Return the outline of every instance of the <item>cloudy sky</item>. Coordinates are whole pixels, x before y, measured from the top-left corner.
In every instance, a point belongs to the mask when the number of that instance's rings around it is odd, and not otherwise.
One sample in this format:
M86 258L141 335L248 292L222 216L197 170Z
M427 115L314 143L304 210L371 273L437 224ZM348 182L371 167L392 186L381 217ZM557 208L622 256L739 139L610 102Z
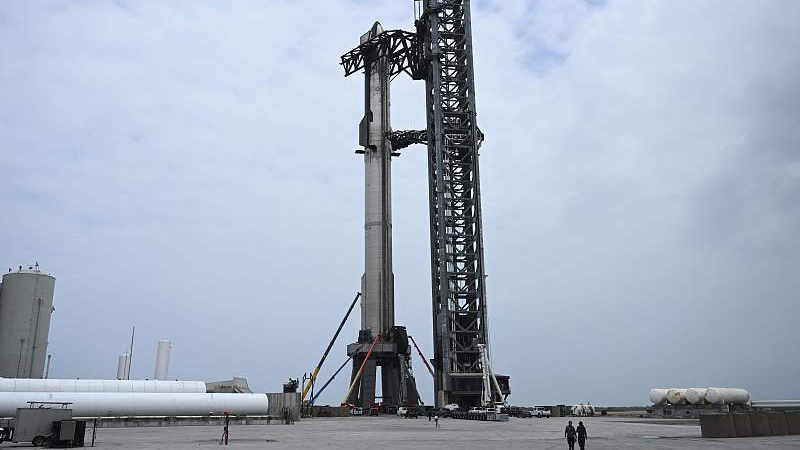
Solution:
M156 339L173 339L172 378L215 380L243 374L258 391L277 391L282 381L312 370L358 286L363 269L363 161L353 153L363 106L361 77L344 78L338 59L377 18L388 29L412 27L412 1L211 0L7 1L0 4L0 263L7 267L34 261L56 276L56 307L50 335L54 377L112 377L135 324L134 377L152 377ZM477 104L480 125L487 135L481 158L488 294L493 358L497 371L511 375L514 404L590 402L607 405L645 404L652 387L731 386L748 388L756 399L798 398L800 290L800 5L795 1L663 0L480 0L473 7ZM397 317L431 356L429 248L425 149L408 147L394 165L394 229ZM394 129L420 128L424 121L424 86L401 75L392 85ZM350 321L321 376L326 377L345 359L345 343L357 337L358 323ZM426 402L433 400L430 377L415 358L418 383ZM320 400L337 404L347 387L340 378Z

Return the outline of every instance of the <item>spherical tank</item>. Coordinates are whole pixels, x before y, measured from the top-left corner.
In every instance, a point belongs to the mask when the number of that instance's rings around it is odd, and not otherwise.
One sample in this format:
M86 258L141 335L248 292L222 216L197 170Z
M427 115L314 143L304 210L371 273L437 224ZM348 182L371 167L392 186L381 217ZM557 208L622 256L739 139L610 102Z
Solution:
M696 405L705 403L706 399L707 388L690 388L686 390L685 397L687 402L691 404Z
M12 271L3 275L0 296L0 377L43 378L47 350L50 321L53 310L53 298L55 278L39 271L38 265Z
M666 396L667 400L670 404L681 404L685 403L685 399L686 389L681 389L673 388L668 391Z
M656 405L664 404L666 401L667 391L668 393L669 389L656 388L651 390L649 394L649 398L652 403Z
M712 404L747 404L750 399L750 395L747 390L738 388L708 388L706 394L706 400Z

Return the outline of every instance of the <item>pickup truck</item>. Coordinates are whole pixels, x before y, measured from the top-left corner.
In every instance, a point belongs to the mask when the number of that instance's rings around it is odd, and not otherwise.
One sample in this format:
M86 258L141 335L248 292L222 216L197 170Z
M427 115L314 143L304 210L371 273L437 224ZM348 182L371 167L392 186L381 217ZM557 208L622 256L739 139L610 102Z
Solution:
M533 408L531 412L532 415L538 418L550 418L551 416L551 412L550 408L538 406Z

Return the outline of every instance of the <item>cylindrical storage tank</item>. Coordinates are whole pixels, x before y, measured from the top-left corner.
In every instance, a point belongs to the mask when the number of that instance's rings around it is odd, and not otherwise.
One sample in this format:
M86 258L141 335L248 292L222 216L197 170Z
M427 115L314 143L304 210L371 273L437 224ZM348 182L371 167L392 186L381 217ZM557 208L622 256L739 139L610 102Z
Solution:
M750 399L750 395L747 390L738 388L708 388L706 394L706 402L713 404L747 404Z
M666 395L666 398L669 403L674 405L681 404L685 403L685 399L686 389L672 388L674 389L669 389Z
M670 389L660 388L654 388L656 389L651 389L649 394L649 398L652 403L656 405L660 405L666 403L667 399L666 400L667 393Z
M126 354L118 356L117 380L123 380L127 379L128 375L128 370L130 366L130 355Z
M77 392L120 393L206 393L206 384L202 381L171 381L149 380L103 380L81 379L18 379L0 378L0 393L5 392Z
M690 388L686 390L685 397L686 401L690 404L695 405L704 404L707 390L706 388Z
M155 380L167 380L169 361L171 349L171 341L167 340L158 340L154 377Z
M39 271L37 265L4 274L2 278L2 291L0 295L0 377L14 377L43 378L47 349L50 321L53 310L53 298L55 278Z
M266 394L205 394L121 393L27 392L0 392L0 417L14 417L17 408L29 408L29 402L60 402L69 403L75 417L187 416L198 416L221 415L226 412L232 415L249 415L266 416L268 409L268 400Z

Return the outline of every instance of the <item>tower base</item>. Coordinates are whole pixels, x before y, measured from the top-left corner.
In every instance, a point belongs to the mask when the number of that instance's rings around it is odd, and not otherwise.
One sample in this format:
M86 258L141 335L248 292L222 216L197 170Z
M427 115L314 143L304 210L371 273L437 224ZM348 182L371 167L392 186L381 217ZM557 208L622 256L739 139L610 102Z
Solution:
M372 351L356 384L347 400L349 404L368 408L377 403L390 406L416 405L420 404L420 400L411 366L411 357L407 334L405 328L401 326L396 326L391 328L388 336L379 338ZM357 377L360 368L364 362L372 342L374 338L369 330L362 330L359 334L359 341L348 345L348 356L353 355L353 364L351 381ZM382 389L381 402L376 402L377 367L381 367L381 383Z

